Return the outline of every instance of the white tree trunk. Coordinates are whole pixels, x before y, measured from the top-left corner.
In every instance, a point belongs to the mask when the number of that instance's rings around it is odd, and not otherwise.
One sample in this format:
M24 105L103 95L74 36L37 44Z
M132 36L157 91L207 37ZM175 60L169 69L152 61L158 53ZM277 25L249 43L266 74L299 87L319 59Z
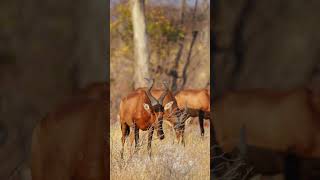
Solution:
M147 43L147 38L146 25L144 11L144 0L131 0L132 14L133 31L134 37L134 43L135 65L135 85L134 83L135 88L146 86L144 78L148 78L150 77L149 70L149 55Z

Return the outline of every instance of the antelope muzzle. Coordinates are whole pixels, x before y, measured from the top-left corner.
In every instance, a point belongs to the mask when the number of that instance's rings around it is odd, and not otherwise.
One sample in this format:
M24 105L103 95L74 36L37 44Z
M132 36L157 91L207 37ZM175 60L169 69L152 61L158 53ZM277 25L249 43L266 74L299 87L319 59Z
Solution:
M162 117L158 119L157 128L157 134L160 140L163 140L165 137L163 129L163 124L162 126L163 122L163 117L161 116Z

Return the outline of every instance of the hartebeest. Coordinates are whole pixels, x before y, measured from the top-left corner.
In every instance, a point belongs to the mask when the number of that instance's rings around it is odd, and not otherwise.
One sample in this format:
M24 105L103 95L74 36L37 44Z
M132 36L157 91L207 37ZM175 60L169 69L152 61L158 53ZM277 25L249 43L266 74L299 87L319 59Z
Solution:
M187 103L187 105L189 109L188 111L191 117L198 117L199 119L199 124L200 128L201 136L204 136L204 119L210 119L210 94L208 90L209 89L185 89L187 90L182 90L175 95L175 98L177 102L179 108L183 108Z
M246 144L250 146L285 154L293 154L302 158L320 158L320 120L319 97L306 88L297 88L292 90L282 91L274 91L263 89L258 89L226 92L221 96L214 99L214 117L213 126L216 139L224 152L230 152L238 145L239 136L244 128Z
M68 102L61 105L53 112L49 113L45 118L41 120L34 130L32 139L31 162L32 180L68 180L72 179L83 180L87 179L94 180L107 180L108 163L108 146L105 135L108 121L107 118L108 101L107 97L108 91L108 85L105 83L101 83L90 86L77 95L71 98Z
M185 124L188 124L188 120L189 114L187 110L186 105L180 108L179 108L176 100L172 92L170 91L166 82L163 82L164 87L165 86L167 93L163 100L163 104L167 104L164 108L164 112L163 116L164 122L172 128L172 129L174 133L175 131L177 140L184 145L185 145L184 138L184 134ZM156 99L159 99L164 91L163 89L158 89L152 88L151 93ZM135 90L136 91L145 91L149 88L145 87L143 87Z
M123 159L124 146L126 137L130 134L130 127L132 127L134 131L135 141L135 147L137 147L139 143L139 129L144 131L149 130L148 139L148 152L151 157L151 143L154 129L156 129L158 133L159 138L162 140L164 137L164 133L162 128L163 118L163 114L164 110L172 106L172 102L168 102L164 107L163 104L164 99L168 92L168 88L161 93L161 95L158 101L150 92L153 86L154 80L149 80L148 90L138 90L131 93L122 99L120 103L120 120L122 135L122 145L121 156Z

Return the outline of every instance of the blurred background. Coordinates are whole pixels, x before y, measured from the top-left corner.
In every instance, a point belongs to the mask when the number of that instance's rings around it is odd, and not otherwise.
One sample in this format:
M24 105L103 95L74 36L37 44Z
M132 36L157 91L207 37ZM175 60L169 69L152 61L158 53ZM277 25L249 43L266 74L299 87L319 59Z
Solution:
M320 58L319 54L320 26L318 22L320 13L319 9L320 1L304 1L294 0L286 1L270 0L266 1L260 0L225 0L214 2L214 7L211 11L214 22L210 24L212 32L215 32L216 38L213 46L216 47L216 51L210 53L214 58L211 71L214 75L214 92L213 96L218 97L230 90L239 90L257 88L265 88L275 90L286 90L298 87L310 87L318 92L320 83L319 79L320 75L319 72ZM313 175L319 179L319 160L312 162L302 161L301 168L307 175ZM261 166L266 167L275 167L276 158L269 158L260 154L257 159L262 158L257 167ZM240 179L234 172L229 179ZM275 179L283 179L282 175L274 178ZM298 173L298 171L293 171L290 173ZM273 179L272 177L268 177L265 179ZM299 179L297 175L294 179ZM232 171L238 172L231 168Z
M170 89L174 92L186 88L205 88L210 86L210 0L173 0L163 1L149 0L144 2L144 12L146 28L148 61L148 67L147 68L149 76L155 79L156 83L156 87L161 87L160 83L164 80L169 81ZM135 75L135 71L139 71L136 66L137 61L134 51L135 45L130 1L126 0L111 0L110 25L110 63L111 71L110 75L111 87L111 121L115 122L119 107L119 103L122 97L126 96L130 91L134 90L137 79Z
M75 91L91 82L100 81L105 81L109 79L108 64L107 30L108 22L109 5L108 1L92 0L81 0L77 1L67 0L46 0L42 1L34 0L1 0L0 5L0 102L0 180L16 180L29 179L29 155L30 143L33 127L48 112L53 110L55 106Z
M309 1L306 3L298 0L288 1L282 1L272 0L268 1L258 0L241 0L237 1L229 0L217 1L213 10L214 22L211 29L216 32L216 40L217 51L211 56L215 56L212 72L215 73L215 93L219 94L230 87L235 89L260 88L286 89L303 85L305 85L318 75L319 55L320 25L317 24L320 13L318 9L320 1Z

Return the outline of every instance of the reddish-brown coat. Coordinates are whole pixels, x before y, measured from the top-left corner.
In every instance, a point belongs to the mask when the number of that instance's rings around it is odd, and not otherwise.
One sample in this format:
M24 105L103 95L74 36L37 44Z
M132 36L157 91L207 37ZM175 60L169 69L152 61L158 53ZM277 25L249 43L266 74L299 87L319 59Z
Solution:
M171 91L168 91L168 93L165 97L163 103L164 104L166 104L170 102L173 102L170 109L165 110L163 116L165 120L169 123L171 127L177 127L179 128L174 128L175 133L176 131L176 136L177 140L183 144L184 144L184 127L185 129L184 122L183 122L182 126L179 126L179 123L178 118L175 114L181 111L182 108L183 110L185 105L179 108L175 97ZM164 90L160 89L153 89L152 88L151 93L155 98L159 99ZM148 89L145 87L141 87L143 88L138 88L134 91L139 92L144 91Z
M164 111L163 117L167 120L171 122L171 123L175 125L176 123L175 117L171 115L173 114L177 111L179 110L178 105L174 96L172 92L170 91L169 90L163 101L163 103L164 105L172 101L173 102L171 110L169 109ZM157 99L159 99L161 95L164 91L163 89L157 89L155 88L151 90L151 94ZM147 90L147 88L145 87L141 88L137 88L135 91L135 92L139 92Z
M200 110L206 112L210 112L210 95L208 89L184 89L186 90L181 90L181 91L177 93L175 97L179 108L184 108L184 107L187 103L188 108L193 109Z
M138 128L144 131L146 131L150 126L156 122L156 115L153 111L150 101L147 96L145 92L146 91L137 91L129 94L121 100L120 105L120 120L121 124L127 124L127 125L132 127L134 123L136 124ZM149 113L144 109L143 104L149 104L152 113ZM161 111L159 115L162 115Z
M211 116L210 111L210 94L208 89L184 89L186 90L182 90L176 94L175 98L177 102L179 108L185 108L183 107L187 105L187 106L190 110L190 116L193 117L199 117L199 124L201 135L202 136L204 136L204 119L211 119L210 116Z

